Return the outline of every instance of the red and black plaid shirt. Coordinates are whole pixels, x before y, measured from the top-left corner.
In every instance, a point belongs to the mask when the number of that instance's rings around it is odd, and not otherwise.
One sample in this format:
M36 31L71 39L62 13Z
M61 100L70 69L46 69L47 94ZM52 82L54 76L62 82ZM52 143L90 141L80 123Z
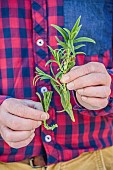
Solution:
M56 43L55 36L59 33L49 25L54 24L61 26L65 25L64 24L63 1L64 0L0 0L0 104L7 98L10 97L21 99L28 99L38 101L36 94L36 90L42 95L43 90L51 90L51 86L49 81L39 81L36 87L32 86L33 77L34 79L35 66L40 67L44 72L50 73L49 66L45 67L45 63L52 57L48 51L47 44L56 49ZM75 122L71 121L67 113L59 113L55 112L62 109L58 94L54 91L53 99L51 105L50 113L50 118L47 122L48 124L57 123L59 127L52 131L48 131L43 127L36 129L36 134L32 142L28 146L18 149L10 148L1 137L0 140L0 161L10 162L11 161L19 161L31 157L39 155L47 155L47 164L56 163L60 161L64 161L69 160L78 156L83 152L91 151L113 145L113 87L111 84L112 91L108 106L101 110L95 111L85 110L75 106L78 106L72 95L71 100L73 107L76 107L74 110ZM83 55L77 57L77 62L79 66L90 61L103 62L111 76L113 81L113 72L112 67L113 63L112 59L112 55L109 50L106 50L101 58L97 55L88 57Z

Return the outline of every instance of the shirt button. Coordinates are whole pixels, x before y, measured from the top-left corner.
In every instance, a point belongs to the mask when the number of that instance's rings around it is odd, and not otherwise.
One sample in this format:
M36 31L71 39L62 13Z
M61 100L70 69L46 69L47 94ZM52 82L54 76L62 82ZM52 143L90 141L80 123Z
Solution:
M51 142L51 140L52 140L50 135L46 135L45 138L46 143L47 142Z
M43 46L44 42L42 39L38 39L36 42L37 45L39 46Z
M48 87L42 87L41 89L41 93L43 93L48 91L47 88Z

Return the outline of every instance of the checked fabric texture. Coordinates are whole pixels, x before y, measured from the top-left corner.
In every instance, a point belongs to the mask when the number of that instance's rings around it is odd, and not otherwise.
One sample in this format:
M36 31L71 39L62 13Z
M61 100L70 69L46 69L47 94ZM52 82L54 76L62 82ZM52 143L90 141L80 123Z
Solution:
M72 8L73 4L67 0L53 0L55 1L47 0L6 0L4 1L0 0L0 105L6 98L31 99L29 100L39 101L36 95L37 90L42 96L41 88L45 87L49 90L53 90L49 81L39 81L36 86L33 86L33 79L35 75L35 67L37 66L45 72L50 74L50 70L49 66L45 67L45 63L50 59L54 59L48 50L47 44L57 49L55 37L56 35L61 38L57 31L51 27L51 24L55 24L63 27L70 22L76 22L71 17L66 11L69 7ZM111 94L108 106L102 110L96 111L89 111L84 109L77 105L77 103L73 95L70 95L76 122L73 123L67 113L57 113L58 110L62 110L60 99L57 93L54 91L53 97L49 113L51 118L46 122L50 125L56 122L59 126L53 131L48 131L42 126L36 130L36 134L32 142L27 146L19 149L15 149L8 146L0 136L0 161L9 162L20 161L29 157L40 155L45 155L48 164L56 163L62 161L66 161L74 158L85 152L92 151L113 145L113 91ZM86 56L82 55L77 57L77 65L81 65L91 61L95 61L104 63L113 81L113 68L112 49L107 49L102 55L94 54L96 55ZM37 46L37 40L42 39L44 42L43 46ZM44 138L48 135L51 136L51 141L47 142ZM54 64L54 70L55 72L58 66ZM113 90L113 84L111 84L112 92ZM107 14L111 16L113 14L109 13ZM75 5L73 9L76 9Z

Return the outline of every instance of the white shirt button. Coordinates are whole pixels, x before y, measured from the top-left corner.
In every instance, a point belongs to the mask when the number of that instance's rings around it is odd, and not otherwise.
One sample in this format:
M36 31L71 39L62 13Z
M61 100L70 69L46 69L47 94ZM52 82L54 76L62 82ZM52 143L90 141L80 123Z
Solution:
M46 135L45 138L46 143L47 142L51 142L51 140L52 140L50 135Z
M43 93L48 91L47 88L48 87L42 87L41 89L41 93Z
M38 39L36 42L37 45L39 46L43 46L44 42L42 39Z

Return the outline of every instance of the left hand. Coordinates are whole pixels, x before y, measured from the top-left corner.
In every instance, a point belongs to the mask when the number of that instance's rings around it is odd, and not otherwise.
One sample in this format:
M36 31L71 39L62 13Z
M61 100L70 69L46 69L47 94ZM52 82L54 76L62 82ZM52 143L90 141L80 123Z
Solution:
M68 73L62 76L62 81L63 83L67 83L67 88L70 90L75 90L76 92L76 97L78 101L81 105L87 109L92 110L98 110L106 107L108 103L108 99L111 92L110 86L111 84L111 78L107 71L105 67L102 63L94 62L90 62L90 63L80 66L76 66L71 69Z

